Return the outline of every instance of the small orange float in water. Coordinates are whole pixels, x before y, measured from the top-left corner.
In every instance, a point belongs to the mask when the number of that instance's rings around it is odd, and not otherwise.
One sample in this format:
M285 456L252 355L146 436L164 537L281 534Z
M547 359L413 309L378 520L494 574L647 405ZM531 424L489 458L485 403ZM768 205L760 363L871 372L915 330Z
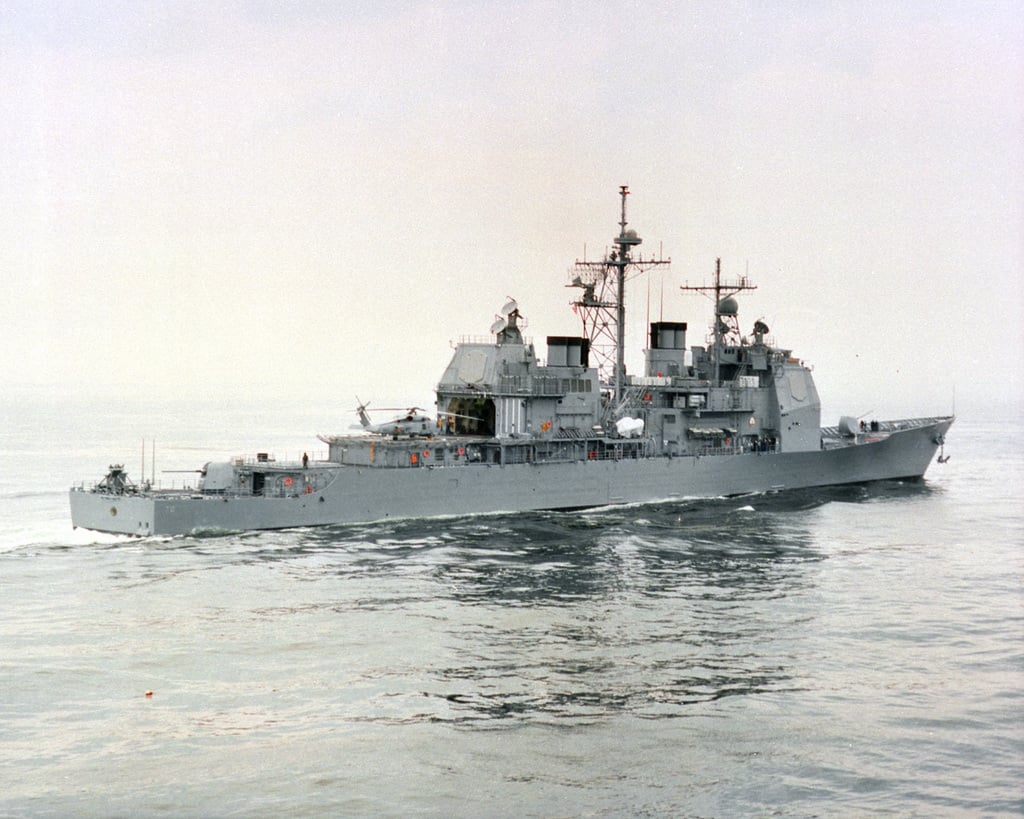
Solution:
M148 690L144 693L147 698L151 698L152 697L154 692L152 690Z

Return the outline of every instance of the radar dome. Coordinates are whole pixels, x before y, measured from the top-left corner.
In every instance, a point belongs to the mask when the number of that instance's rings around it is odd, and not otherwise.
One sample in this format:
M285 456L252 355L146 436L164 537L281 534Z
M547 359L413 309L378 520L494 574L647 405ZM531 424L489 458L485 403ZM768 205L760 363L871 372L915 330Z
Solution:
M738 302L731 296L720 301L718 307L718 313L721 315L726 315L735 316L738 312Z

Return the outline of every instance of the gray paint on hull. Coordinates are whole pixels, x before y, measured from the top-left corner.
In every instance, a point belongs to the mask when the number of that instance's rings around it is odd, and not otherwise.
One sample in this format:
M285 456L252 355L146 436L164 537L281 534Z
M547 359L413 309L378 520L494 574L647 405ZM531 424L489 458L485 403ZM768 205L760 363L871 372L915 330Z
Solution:
M180 535L198 531L272 529L379 521L385 519L605 506L609 504L720 496L923 476L953 418L893 433L881 441L825 450L787 453L668 457L545 464L488 465L479 464L411 469L338 466L334 480L320 491L288 498L192 495L176 491L121 496L72 489L70 497L73 525L101 531L134 535Z

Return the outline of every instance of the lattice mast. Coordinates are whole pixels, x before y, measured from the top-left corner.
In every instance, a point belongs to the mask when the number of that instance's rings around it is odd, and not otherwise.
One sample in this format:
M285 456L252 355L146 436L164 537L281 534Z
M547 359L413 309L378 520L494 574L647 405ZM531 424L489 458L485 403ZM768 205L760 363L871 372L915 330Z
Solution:
M573 302L573 308L581 318L584 335L588 338L602 382L613 385L616 406L622 401L626 380L624 357L625 337L625 282L646 271L651 267L670 264L671 259L633 259L632 249L642 242L634 229L627 230L626 199L629 193L628 186L622 185L620 189L621 207L620 232L613 242L617 249L606 255L603 260L594 262L577 260L573 266L571 286L582 289L582 295Z
M721 275L721 259L717 258L714 283L709 285L694 285L684 284L679 288L685 292L699 292L714 299L715 309L712 335L713 339L712 349L713 379L716 386L720 384L720 350L724 343L731 340L738 345L742 342L738 321L737 303L732 297L741 292L758 289L756 285L751 284L747 276L743 276L731 281L723 281Z

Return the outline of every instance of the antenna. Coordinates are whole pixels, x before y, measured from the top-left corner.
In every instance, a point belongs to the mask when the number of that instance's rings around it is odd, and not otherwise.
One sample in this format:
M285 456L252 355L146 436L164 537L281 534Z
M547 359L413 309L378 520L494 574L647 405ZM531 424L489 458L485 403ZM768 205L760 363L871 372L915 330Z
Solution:
M627 230L626 201L629 191L628 185L619 185L620 204L619 235L612 240L616 249L606 253L603 260L595 262L577 260L571 272L572 280L569 286L581 288L583 292L573 303L574 310L582 318L584 334L590 342L590 348L596 360L602 381L614 387L615 407L621 403L625 385L624 349L625 345L625 284L627 279L644 272L652 266L669 264L671 260L632 258L633 248L643 242L634 230Z
M650 277L647 280L647 292L646 315L646 325L649 329L650 323L650 314L651 296Z
M713 348L714 382L718 386L720 365L720 352L723 336L727 334L730 328L734 328L738 333L738 321L736 317L736 303L730 297L744 291L757 289L756 285L751 284L746 275L732 281L721 281L721 258L716 258L714 285L693 285L685 284L679 288L685 292L699 292L707 296L713 296L715 305L713 328L714 341ZM723 334L723 326L727 332Z
M508 323L506 318L500 317L493 322L490 328L491 334L495 334L499 333L506 328Z

